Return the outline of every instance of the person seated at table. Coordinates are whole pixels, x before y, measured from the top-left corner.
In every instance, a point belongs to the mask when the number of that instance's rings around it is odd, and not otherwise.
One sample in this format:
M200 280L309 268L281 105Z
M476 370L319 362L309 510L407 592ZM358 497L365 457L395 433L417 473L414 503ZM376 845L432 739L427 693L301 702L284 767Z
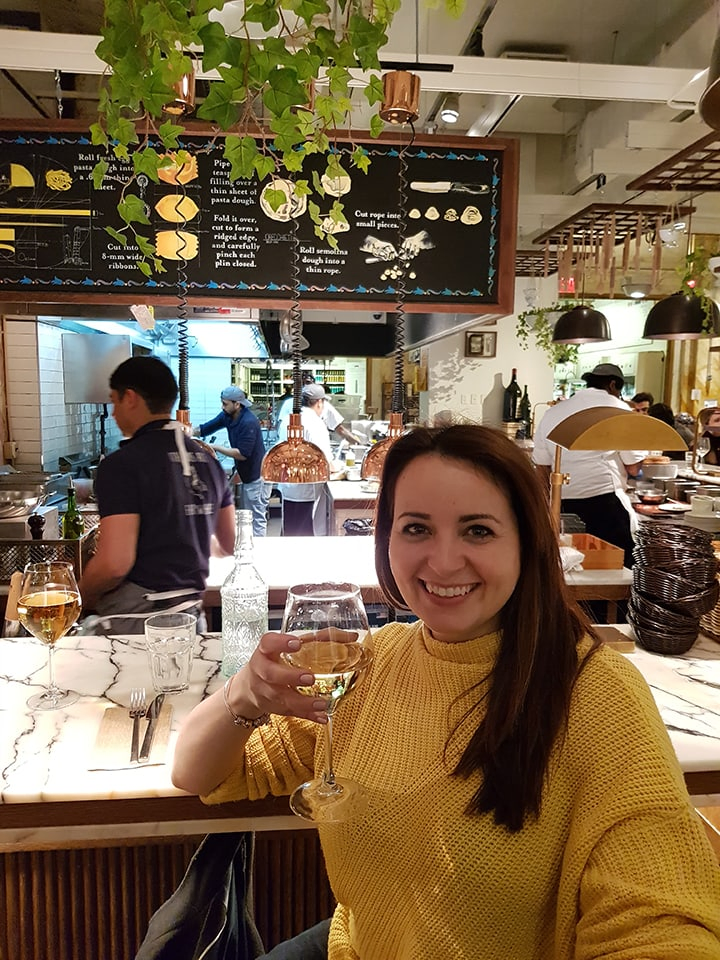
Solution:
M709 413L702 436L710 439L710 450L704 458L704 463L716 466L720 464L720 407L713 408Z
M221 556L234 552L234 502L224 471L209 447L188 437L181 424L170 418L179 391L172 371L156 357L133 357L120 364L110 377L110 396L115 421L125 437L119 448L99 463L95 484L100 520L96 552L85 568L79 585L85 613L93 612L102 617L97 629L115 633L143 633L145 618L154 612L184 610L200 614L202 597L208 573L212 538L215 533L216 550Z
M383 958L511 958L515 960L576 960L604 957L692 960L720 958L720 871L687 795L681 770L647 684L626 658L603 645L565 588L558 545L543 490L525 453L497 430L459 424L443 429L417 428L394 442L385 461L376 514L375 547L377 574L389 604L411 610L418 622L388 624L374 635L375 656L358 686L333 716L335 772L361 782L369 793L369 811L355 820L318 826L329 877L338 905L331 920L271 951L270 958L325 957L336 960ZM173 783L211 803L289 793L323 768L325 701L304 696L296 689L314 678L282 661L283 652L299 649L298 638L267 632L247 665L191 712L181 731L174 758Z
M662 403L654 403L648 409L648 415L664 422L675 430L675 418L672 409L669 405ZM666 456L672 460L685 460L685 451L679 450L673 451L664 451L662 456Z

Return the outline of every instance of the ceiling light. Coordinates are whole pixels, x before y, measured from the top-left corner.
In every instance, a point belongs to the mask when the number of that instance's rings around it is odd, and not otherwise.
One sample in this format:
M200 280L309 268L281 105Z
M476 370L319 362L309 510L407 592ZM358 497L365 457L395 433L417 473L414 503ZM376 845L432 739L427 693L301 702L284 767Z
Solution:
M651 285L648 283L635 283L628 280L622 285L622 290L626 297L634 299L643 299L648 295L651 289Z
M657 302L648 314L642 336L646 339L662 339L666 340L699 339L720 334L720 313L716 304L710 298L701 298L693 293L687 294L677 293ZM709 313L707 317L703 299L707 302Z
M604 314L585 305L577 305L569 311L560 316L555 326L552 338L552 343L584 343L608 341L612 338L608 320Z
M440 113L440 117L443 122L453 124L457 122L459 118L459 97L458 93L448 93L445 98Z

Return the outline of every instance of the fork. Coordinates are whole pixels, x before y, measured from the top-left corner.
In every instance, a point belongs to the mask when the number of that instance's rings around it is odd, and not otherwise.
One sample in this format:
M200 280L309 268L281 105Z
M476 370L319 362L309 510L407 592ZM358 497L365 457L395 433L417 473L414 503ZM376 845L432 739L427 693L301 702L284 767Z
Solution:
M145 688L132 688L130 694L129 714L133 721L132 738L130 762L138 762L139 742L139 727L141 718L144 716L146 707L146 699Z

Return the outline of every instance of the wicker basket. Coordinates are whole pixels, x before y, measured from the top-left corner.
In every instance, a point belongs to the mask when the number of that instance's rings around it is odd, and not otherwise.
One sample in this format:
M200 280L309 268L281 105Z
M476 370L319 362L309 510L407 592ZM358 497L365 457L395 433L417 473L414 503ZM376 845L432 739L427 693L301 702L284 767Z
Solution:
M700 630L704 633L720 644L720 601L712 610L700 617ZM717 578L720 582L720 573Z
M82 575L83 567L94 551L99 517L95 514L83 514L86 528L82 537L76 540L55 539L51 540L0 540L0 583L8 584L14 571L22 571L28 563L51 561L69 562L73 564L75 575L78 580Z

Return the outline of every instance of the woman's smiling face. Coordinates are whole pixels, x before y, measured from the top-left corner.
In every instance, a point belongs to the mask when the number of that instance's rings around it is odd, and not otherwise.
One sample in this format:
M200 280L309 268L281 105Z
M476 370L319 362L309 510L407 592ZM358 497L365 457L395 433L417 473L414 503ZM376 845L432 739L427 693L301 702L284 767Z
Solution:
M435 638L447 642L462 642L498 629L500 612L514 591L520 572L520 544L515 515L504 492L482 473L461 462L430 453L416 457L399 475L395 489L394 512L389 548L390 566L397 585L410 609L423 620Z

